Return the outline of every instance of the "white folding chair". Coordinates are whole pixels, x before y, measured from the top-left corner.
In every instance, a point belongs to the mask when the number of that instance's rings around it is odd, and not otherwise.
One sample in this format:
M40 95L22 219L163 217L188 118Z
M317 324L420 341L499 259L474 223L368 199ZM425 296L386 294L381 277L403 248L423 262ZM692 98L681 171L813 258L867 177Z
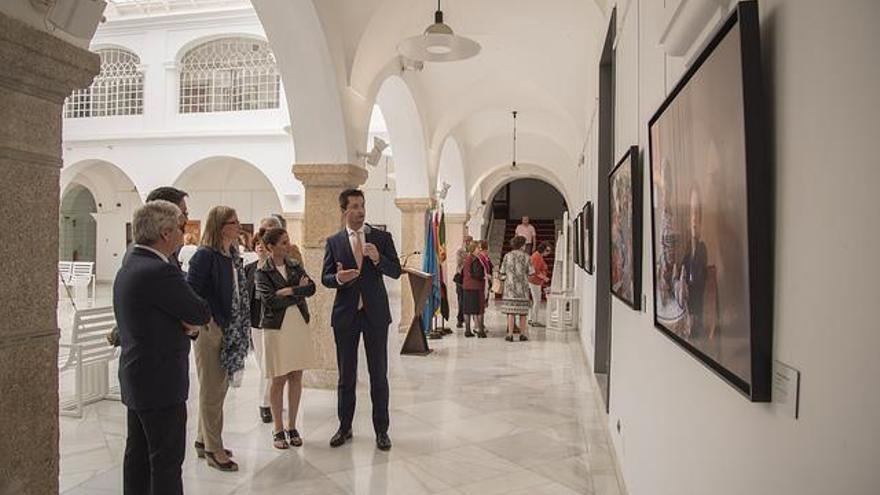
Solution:
M115 360L117 355L116 348L109 345L106 336L116 324L113 308L109 306L79 310L75 313L71 341L60 344L59 361L59 373L70 370L75 373L74 392L73 397L60 400L59 414L66 416L82 417L83 406L103 399L120 400L118 387L111 387L110 363Z
M72 262L71 278L70 285L74 287L76 298L79 299L79 291L81 287L85 288L87 299L90 305L94 306L96 295L96 282L94 272L94 262Z

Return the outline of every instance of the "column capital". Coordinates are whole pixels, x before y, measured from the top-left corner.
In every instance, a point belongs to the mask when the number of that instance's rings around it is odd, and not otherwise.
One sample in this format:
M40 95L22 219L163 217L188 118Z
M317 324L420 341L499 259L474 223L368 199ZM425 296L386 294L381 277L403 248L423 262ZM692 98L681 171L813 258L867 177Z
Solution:
M364 167L352 164L309 164L297 163L292 166L292 171L295 177L302 182L304 186L319 186L347 188L348 187L356 187L365 183L368 177L368 171Z
M426 198L396 198L394 201L395 205L404 213L414 213L426 211L432 204L431 198L424 197Z
M283 218L289 222L291 221L300 220L304 219L304 212L282 212L281 215Z
M445 213L445 219L447 223L466 223L469 219L469 215L466 213Z
M27 25L16 19L0 14L0 63L4 68L0 81L1 86L59 104L75 89L86 87L100 70L100 57L96 54L83 49Z

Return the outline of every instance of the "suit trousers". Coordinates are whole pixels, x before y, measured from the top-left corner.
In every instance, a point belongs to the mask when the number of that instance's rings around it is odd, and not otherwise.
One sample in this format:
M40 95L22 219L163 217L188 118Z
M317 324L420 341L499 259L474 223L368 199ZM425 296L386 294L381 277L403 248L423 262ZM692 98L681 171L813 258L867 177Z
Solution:
M223 330L213 321L203 327L194 345L194 350L199 386L197 441L205 444L205 450L212 453L221 451L224 447L222 439L223 419L223 407L229 383L226 370L220 364L220 353L223 337Z
M185 402L170 407L153 410L139 410L127 409L127 435L123 467L123 485L124 495L183 495L182 474L181 468L185 455L185 446L187 411Z
M334 328L339 379L338 384L338 416L341 430L350 430L355 412L359 341L362 333L370 378L370 391L372 406L372 417L375 433L387 433L389 425L388 405L389 401L389 387L387 377L387 354L388 326L380 327L372 327L366 317L364 310L359 310L350 328Z
M456 283L456 291L458 307L457 316L457 324L461 325L464 321L463 306L463 296L464 292L463 285L459 283Z

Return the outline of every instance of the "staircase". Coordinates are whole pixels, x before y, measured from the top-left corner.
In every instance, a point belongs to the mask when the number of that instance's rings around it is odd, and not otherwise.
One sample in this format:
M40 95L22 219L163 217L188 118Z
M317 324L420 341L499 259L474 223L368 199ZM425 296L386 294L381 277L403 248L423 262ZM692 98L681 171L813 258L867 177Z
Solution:
M504 255L511 250L510 241L514 236L516 227L520 224L520 220L516 219L506 220L505 224L503 220L495 219L497 223L493 226L497 232L490 233L490 255L493 259L493 262L499 267ZM547 241L551 243L555 248L556 238L556 221L552 219L530 219L530 224L534 225L537 235L535 249L540 242ZM548 266L550 276L552 279L555 262L555 249L551 253L545 260ZM503 226L503 240L499 243L496 239L500 237L502 224Z

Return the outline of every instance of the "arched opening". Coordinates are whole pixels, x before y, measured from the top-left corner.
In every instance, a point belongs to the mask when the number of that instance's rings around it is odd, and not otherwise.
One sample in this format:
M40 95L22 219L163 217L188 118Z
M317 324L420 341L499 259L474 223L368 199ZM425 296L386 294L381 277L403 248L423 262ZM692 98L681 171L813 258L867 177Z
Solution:
M63 168L61 174L61 212L59 220L59 255L61 260L73 260L74 250L79 261L95 261L95 278L100 282L112 281L121 264L130 236L128 226L133 212L142 202L134 183L123 170L111 163L100 160L84 160ZM90 244L83 244L87 230L94 228L87 238L93 239Z
M59 218L59 261L96 261L97 223L93 215L97 212L97 204L93 195L87 188L79 184L72 184L62 197Z
M485 209L488 221L484 223L483 237L488 240L490 256L494 262L499 262L510 249L510 241L517 233L517 227L528 217L529 224L534 227L535 239L530 243L533 250L540 243L546 241L555 246L557 233L562 227L563 214L568 210L566 199L555 186L543 180L535 178L519 178L503 183L495 188ZM545 260L552 279L555 249Z
M436 186L438 193L447 190L443 194L442 200L446 213L465 213L467 209L467 186L465 177L463 160L458 142L455 138L449 137L445 141L440 154Z
M428 163L427 150L422 122L417 105L407 85L400 77L392 76L385 80L380 87L376 96L376 104L380 109L385 121L390 142L394 147L394 159L397 165L396 169L397 197L422 198L429 196ZM367 143L371 147L373 143Z
M375 166L367 165L369 172L368 180L360 187L364 191L368 212L368 222L383 228L393 235L395 239L400 239L401 231L401 215L393 200L397 197L398 183L396 173L396 158L394 144L391 139L385 117L380 107L377 103L373 108L370 118L368 137L368 147L366 151L370 151L373 145L373 138L378 137L390 145L384 151L379 161Z
M174 186L188 192L187 204L189 211L189 220L188 231L200 237L202 226L210 209L218 205L225 205L235 209L244 230L252 233L260 219L272 213L282 213L282 206L275 188L263 172L251 163L234 157L220 156L203 159L187 167L175 181Z

